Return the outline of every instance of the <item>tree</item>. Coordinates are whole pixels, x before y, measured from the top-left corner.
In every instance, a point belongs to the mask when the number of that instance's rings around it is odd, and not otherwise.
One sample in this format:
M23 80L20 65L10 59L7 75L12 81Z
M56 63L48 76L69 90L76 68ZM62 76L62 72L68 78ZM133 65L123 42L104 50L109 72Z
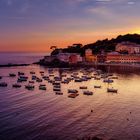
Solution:
M51 46L50 49L53 50L53 51L57 49L57 46Z

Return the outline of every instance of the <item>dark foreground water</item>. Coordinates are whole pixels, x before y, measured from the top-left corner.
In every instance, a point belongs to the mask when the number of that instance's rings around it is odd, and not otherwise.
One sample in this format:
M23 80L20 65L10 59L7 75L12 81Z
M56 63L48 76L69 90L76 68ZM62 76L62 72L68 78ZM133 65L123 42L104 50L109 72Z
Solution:
M140 74L120 74L114 73L120 78L117 80L115 80L112 86L119 90L118 94L112 94L106 92L107 84L103 83L102 80L96 80L92 79L86 82L76 83L73 81L68 84L61 84L63 95L57 95L53 92L53 88L51 84L45 81L42 82L47 85L47 91L40 91L38 88L39 83L35 83L35 91L27 91L24 86L29 82L22 83L22 87L19 89L13 89L11 85L17 81L17 77L13 78L8 77L8 73L12 72L17 74L18 71L23 71L27 76L31 77L30 71L35 71L37 76L41 78L39 71L42 70L45 72L45 75L49 75L47 69L36 66L29 66L27 67L1 68L0 73L4 78L0 82L5 81L8 83L8 87L0 87L0 140L73 140L87 136L97 136L103 138L107 140L112 138L118 140L140 140ZM74 99L68 98L67 90L72 88L79 90L79 96ZM94 91L94 95L88 96L83 95L83 91L78 88L82 85L87 86L89 91ZM54 76L60 76L61 71L53 69ZM74 72L72 71L67 71L63 70L64 74L68 77ZM103 87L100 89L94 89L94 85L100 85ZM79 76L82 75L81 70L77 70ZM94 71L89 74L93 75ZM93 112L90 112L92 108Z

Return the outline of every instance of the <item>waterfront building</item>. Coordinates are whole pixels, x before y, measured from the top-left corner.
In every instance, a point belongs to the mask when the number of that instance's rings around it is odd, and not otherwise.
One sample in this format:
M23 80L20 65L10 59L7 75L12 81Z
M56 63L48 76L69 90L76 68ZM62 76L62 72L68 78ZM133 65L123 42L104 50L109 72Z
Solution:
M85 61L90 62L97 62L97 55L93 55L92 49L89 49L85 50Z
M95 57L97 57L97 62L100 63L104 63L106 60L106 55L104 54L99 54Z
M68 53L58 53L57 56L56 56L59 61L65 62L69 62L69 60L70 54Z
M44 62L47 62L45 63L49 62L49 63L55 60L57 60L61 62L63 62L75 64L79 62L82 62L83 58L79 55L81 54L73 53L60 53L62 52L58 53L57 55L47 56L44 57Z
M82 57L78 54L71 54L69 57L69 63L74 64L79 63L77 62L82 62L83 61Z
M106 62L123 63L140 63L140 55L138 54L121 54L117 52L110 52L112 53L108 53L106 57Z
M140 45L135 43L129 42L120 42L122 43L118 43L116 46L116 51L121 53L122 52L127 52L129 54L140 54Z

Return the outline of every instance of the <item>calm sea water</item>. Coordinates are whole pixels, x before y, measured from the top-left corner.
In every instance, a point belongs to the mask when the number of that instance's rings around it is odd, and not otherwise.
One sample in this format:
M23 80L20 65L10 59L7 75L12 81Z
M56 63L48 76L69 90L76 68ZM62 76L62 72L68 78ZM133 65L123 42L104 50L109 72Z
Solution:
M61 84L63 95L55 95L52 84L51 84L46 81L41 82L47 85L47 91L41 91L38 89L39 83L35 83L35 87L34 91L26 91L25 86L28 82L22 83L22 87L20 89L16 89L12 88L12 84L13 84L17 81L17 77L13 78L8 77L8 73L13 73L17 74L18 71L24 71L27 76L31 79L30 71L35 71L37 76L41 78L40 71L44 71L45 75L49 75L47 68L36 66L28 66L24 67L2 68L0 70L0 75L4 77L0 81L0 82L4 81L8 83L8 87L0 87L0 140L74 140L87 136L97 136L105 139L106 140L110 139L121 140L140 140L140 85L139 87L140 79L140 75L132 73L118 74L120 73L114 73L115 76L118 76L119 80L114 80L114 83L111 85L119 90L117 94L108 93L106 92L107 84L103 83L103 80L96 80L92 79L85 82L77 83L73 81L68 84ZM70 71L55 69L53 69L54 76L60 76L63 72L68 78L73 72L77 72L80 77L83 71L86 72L86 70L81 70ZM67 89L73 89L73 88L78 90L79 96L74 99L68 98ZM87 86L89 90L95 93L91 96L87 96L83 95L83 90L79 89L80 86ZM94 85L100 85L103 87L100 89L94 89ZM88 74L91 75L95 72L94 71ZM92 108L93 112L90 112Z
M0 53L0 64L6 64L10 63L17 64L28 64L33 63L39 61L37 60L44 58L42 57L49 54L47 53Z

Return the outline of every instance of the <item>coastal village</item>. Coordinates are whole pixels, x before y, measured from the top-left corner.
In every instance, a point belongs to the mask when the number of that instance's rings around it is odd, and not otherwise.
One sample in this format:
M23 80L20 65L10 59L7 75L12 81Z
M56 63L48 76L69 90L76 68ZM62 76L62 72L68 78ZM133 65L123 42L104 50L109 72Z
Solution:
M86 49L84 53L84 56L81 56L80 53L72 53L64 52L60 49L58 54L54 55L46 56L39 62L44 65L50 64L53 62L57 63L58 62L70 64L86 64L84 63L90 64L88 63L95 64L100 63L111 64L109 63L118 64L136 64L140 63L140 45L138 44L127 41L126 42L122 42L117 44L115 47L115 51L108 52L102 51L100 53L96 54L95 55L92 49Z

